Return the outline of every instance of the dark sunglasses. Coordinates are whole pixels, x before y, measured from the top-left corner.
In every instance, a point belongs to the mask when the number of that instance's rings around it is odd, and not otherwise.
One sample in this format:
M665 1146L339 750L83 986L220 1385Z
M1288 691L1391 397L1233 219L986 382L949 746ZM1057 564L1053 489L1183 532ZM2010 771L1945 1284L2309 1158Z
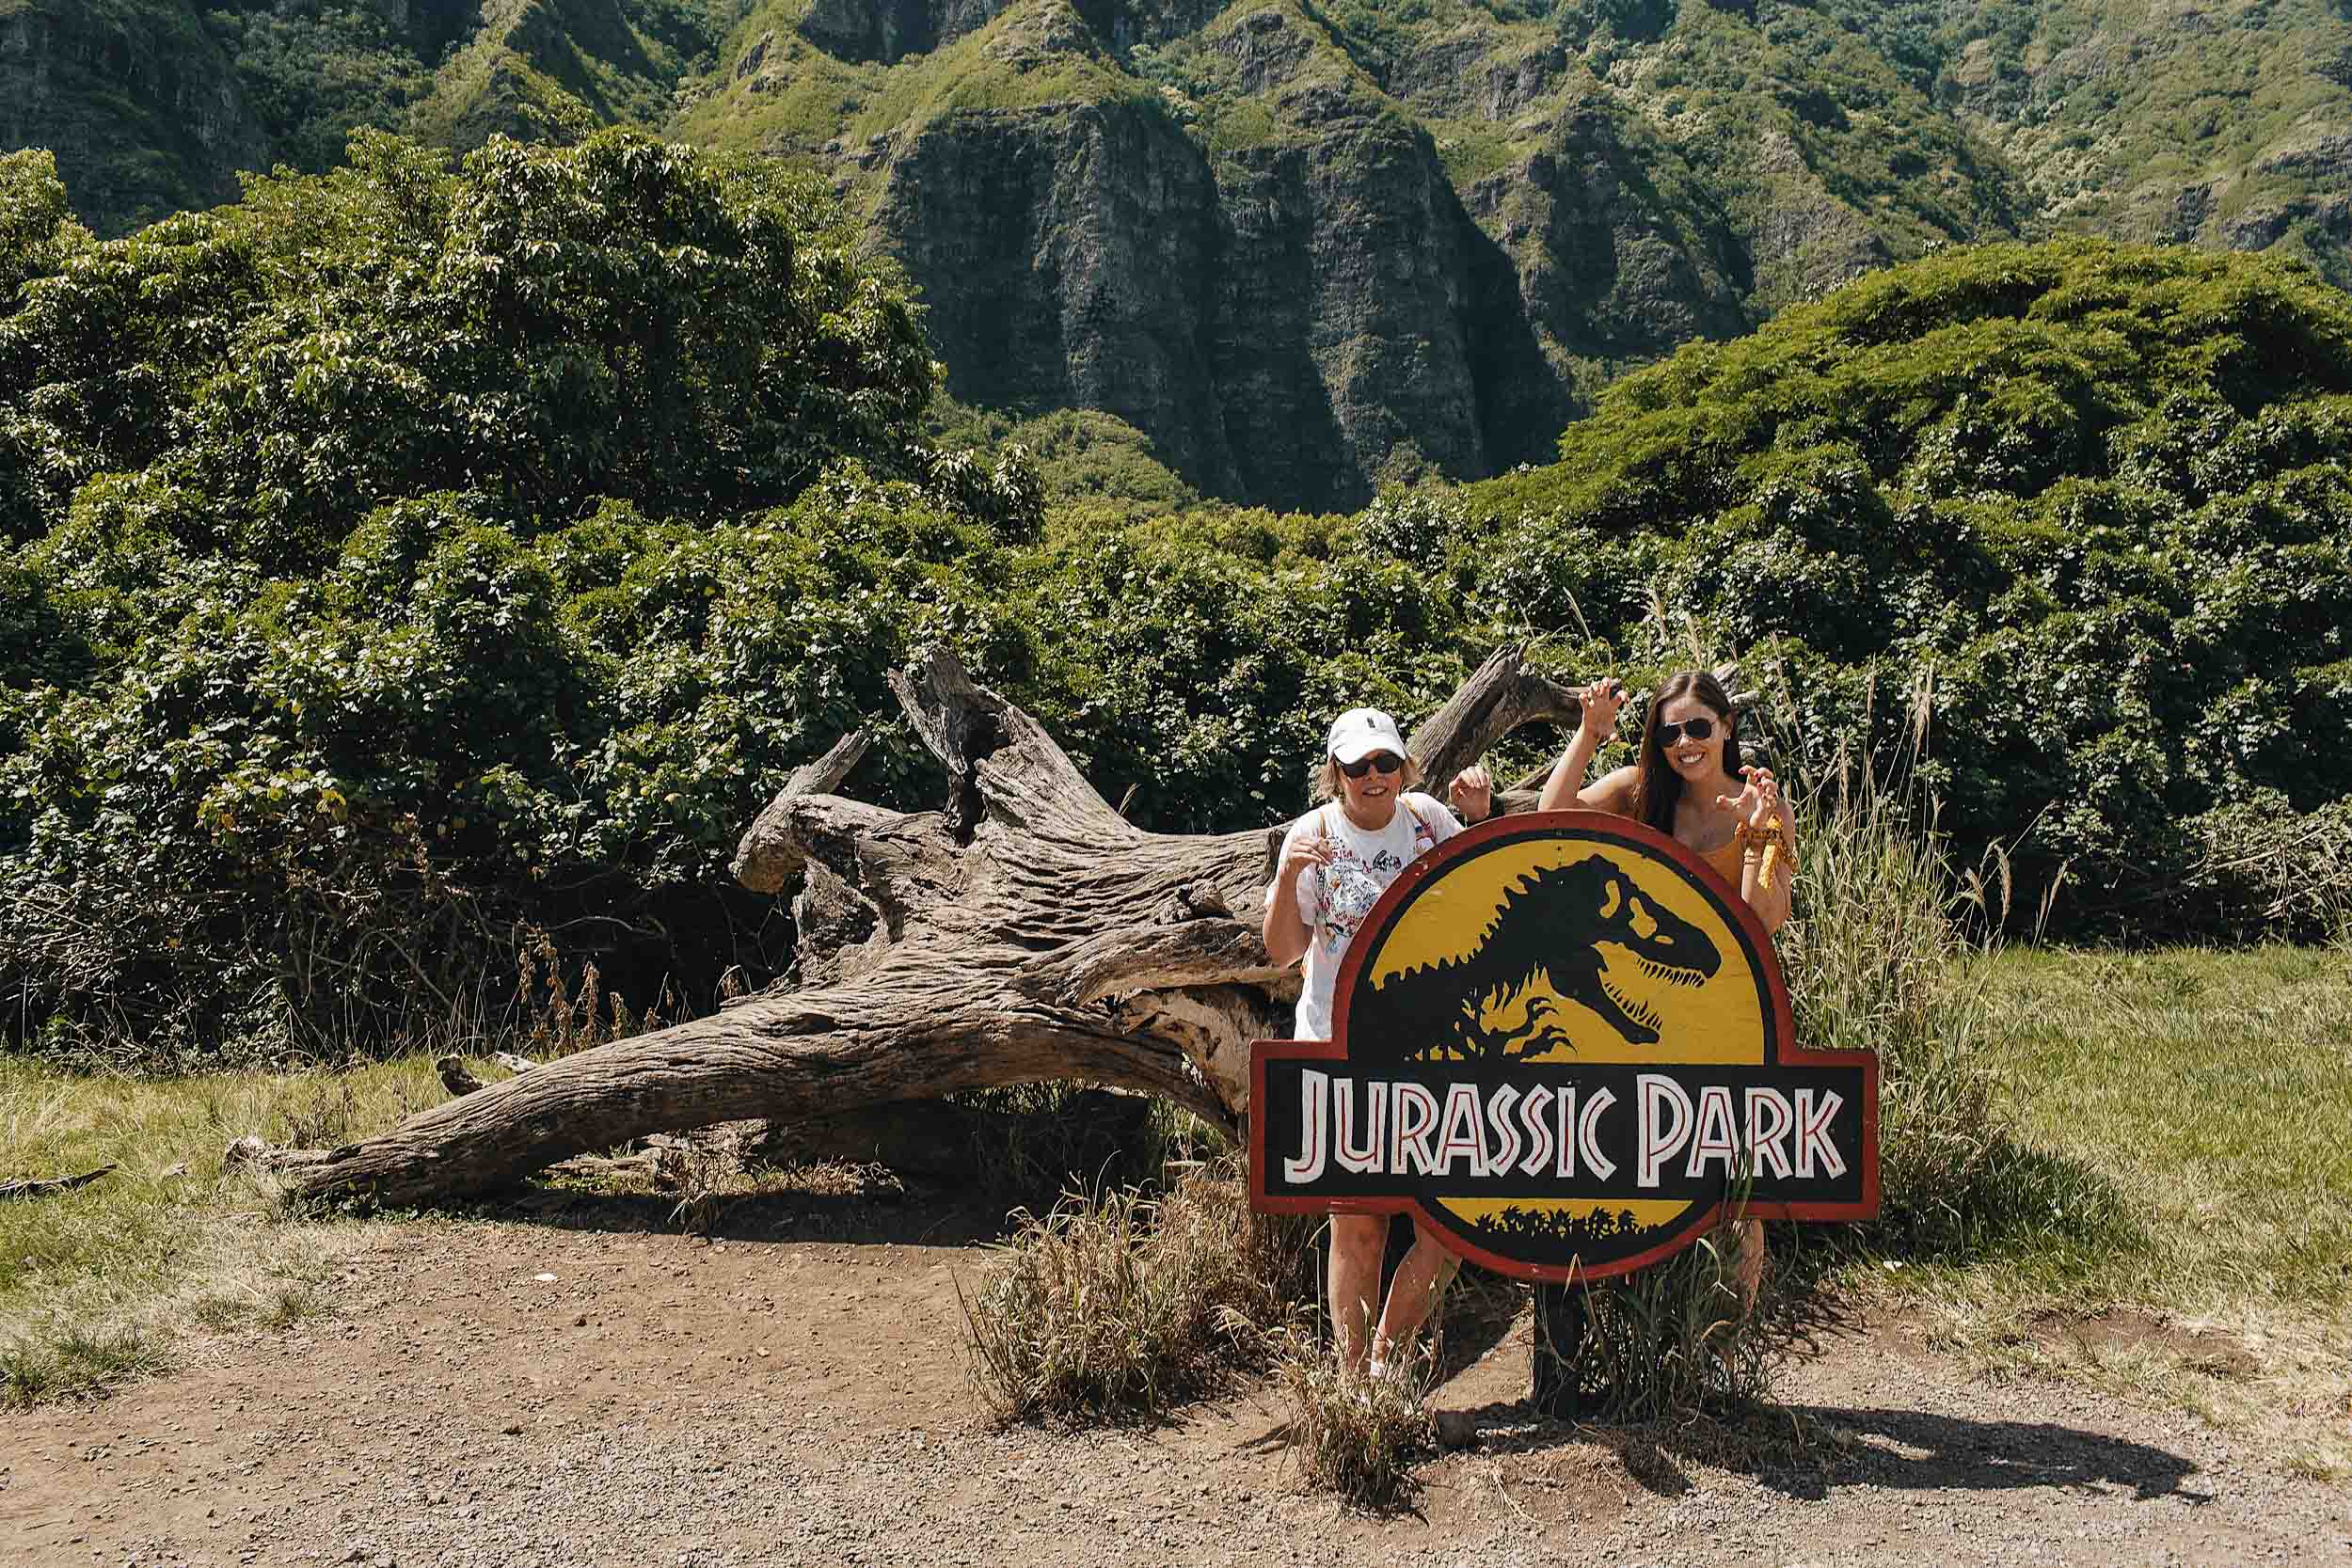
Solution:
M1676 723L1662 723L1658 730L1661 747L1672 747L1686 734L1693 740L1706 741L1714 735L1718 722L1705 716Z
M1371 754L1355 762L1338 764L1342 771L1349 779L1360 779L1375 770L1385 775L1399 772L1403 765L1402 758L1384 752Z

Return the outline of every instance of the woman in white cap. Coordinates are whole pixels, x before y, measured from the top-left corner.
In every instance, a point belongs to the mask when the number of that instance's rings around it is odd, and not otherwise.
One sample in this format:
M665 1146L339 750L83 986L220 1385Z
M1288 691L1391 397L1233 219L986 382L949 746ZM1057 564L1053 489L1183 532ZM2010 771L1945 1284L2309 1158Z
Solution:
M1267 895L1263 939L1278 964L1304 958L1303 987L1295 1014L1295 1038L1329 1038L1335 979L1349 945L1374 903L1406 864L1490 812L1492 784L1484 768L1467 768L1451 782L1448 795L1461 813L1411 787L1421 776L1391 717L1375 708L1354 708L1331 725L1315 793L1321 805L1291 825ZM1335 1338L1343 1362L1379 1376L1419 1329L1453 1274L1457 1260L1418 1225L1413 1247L1400 1265L1374 1324L1389 1216L1339 1214L1332 1217L1328 1285Z

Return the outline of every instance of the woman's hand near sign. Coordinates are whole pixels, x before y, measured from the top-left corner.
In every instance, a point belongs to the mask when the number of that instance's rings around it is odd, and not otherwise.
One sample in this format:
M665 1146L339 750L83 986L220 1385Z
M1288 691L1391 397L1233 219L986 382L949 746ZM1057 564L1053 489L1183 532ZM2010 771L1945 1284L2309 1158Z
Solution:
M1793 816L1783 800L1777 782L1769 768L1743 766L1740 770L1743 787L1736 794L1718 794L1715 806L1736 815L1735 841L1741 849L1741 892L1768 930L1776 930L1788 918L1790 904L1788 868L1793 864L1795 845L1789 824Z
M1485 819L1492 811L1491 776L1484 767L1472 766L1458 772L1449 785L1449 803L1465 823L1474 823Z

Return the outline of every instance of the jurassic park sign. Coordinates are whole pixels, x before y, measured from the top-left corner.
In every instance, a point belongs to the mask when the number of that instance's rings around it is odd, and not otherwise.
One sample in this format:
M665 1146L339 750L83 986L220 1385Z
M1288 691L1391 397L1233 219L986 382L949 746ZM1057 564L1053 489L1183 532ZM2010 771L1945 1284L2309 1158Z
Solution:
M1804 1052L1795 1045L1787 990L1768 936L1744 899L1692 849L1623 816L1573 811L1499 817L1469 829L1404 869L1365 919L1336 979L1331 1041L1257 1041L1252 1048L1251 1165L1254 1207L1275 1212L1411 1212L1459 1256L1517 1277L1561 1283L1620 1275L1669 1257L1715 1226L1728 1197L1745 1184L1745 1214L1760 1218L1851 1221L1878 1212L1877 1059L1871 1053Z

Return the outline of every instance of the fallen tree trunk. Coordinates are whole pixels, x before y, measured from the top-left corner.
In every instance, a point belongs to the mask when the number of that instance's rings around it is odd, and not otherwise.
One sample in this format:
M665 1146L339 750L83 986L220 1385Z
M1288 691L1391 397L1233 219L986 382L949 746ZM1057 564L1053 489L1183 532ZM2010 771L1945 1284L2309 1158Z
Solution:
M1259 937L1259 910L1277 839L1265 829L1221 835L1152 835L1123 820L1026 712L971 682L948 655L891 681L909 721L949 775L945 809L908 815L833 795L866 746L856 735L796 774L744 834L734 869L754 891L781 893L800 879L794 910L801 945L790 990L742 998L712 1016L543 1063L415 1116L384 1136L327 1151L291 1151L275 1163L296 1196L409 1204L483 1194L580 1151L611 1148L651 1133L744 1118L799 1121L965 1089L1065 1078L1160 1095L1230 1129L1247 1110L1248 1041L1287 1033L1296 975L1271 963ZM1518 723L1574 717L1574 693L1521 669L1518 649L1502 649L1415 733L1411 747L1437 787Z
M112 1163L87 1172L59 1178L23 1180L0 1183L0 1198L40 1196L73 1190L100 1180L119 1167Z

